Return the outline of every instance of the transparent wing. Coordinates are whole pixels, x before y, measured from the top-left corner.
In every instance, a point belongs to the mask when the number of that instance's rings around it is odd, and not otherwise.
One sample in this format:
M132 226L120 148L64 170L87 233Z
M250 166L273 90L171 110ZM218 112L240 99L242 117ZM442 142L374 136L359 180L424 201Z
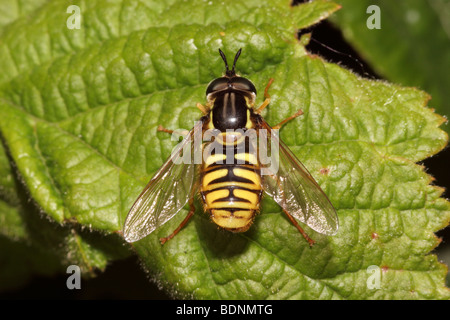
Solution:
M304 223L317 232L327 235L333 235L337 233L338 227L338 220L336 212L333 206L323 191L308 171L292 152L263 119L263 127L268 133L270 144L268 148L271 153L272 161L270 165L266 165L262 168L267 171L263 174L263 186L266 194L270 196L285 210L296 219ZM274 153L278 152L278 156L274 157Z
M193 155L197 152L198 144L194 142L194 133L201 132L202 127L202 123L199 121L172 153L171 157L167 160L151 180L139 196L128 213L123 230L124 239L128 242L134 242L140 240L171 219L174 215L180 211L187 202L192 194L196 172L196 165L193 160ZM190 151L190 155L185 153Z

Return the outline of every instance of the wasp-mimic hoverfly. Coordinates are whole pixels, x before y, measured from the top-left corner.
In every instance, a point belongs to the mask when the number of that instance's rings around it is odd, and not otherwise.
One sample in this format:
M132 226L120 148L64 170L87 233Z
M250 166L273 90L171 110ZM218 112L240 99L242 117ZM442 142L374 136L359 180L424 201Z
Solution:
M275 133L283 124L303 114L302 109L272 128L263 118L261 113L270 101L268 90L273 80L271 78L264 92L265 99L261 106L255 109L256 89L251 81L236 74L235 69L241 50L235 55L233 66L229 69L225 54L219 49L226 68L225 75L210 82L206 91L207 102L205 106L197 104L203 115L148 184L139 196L127 216L123 231L125 241L134 242L146 236L175 216L188 202L190 209L186 217L175 231L168 236L160 239L162 244L176 235L195 213L194 196L200 195L204 211L209 213L212 221L222 228L234 232L244 232L248 230L260 208L261 199L264 192L275 200L289 219L311 246L315 243L299 225L298 220L318 232L327 235L335 235L338 229L338 220L335 209L323 191L303 165L281 139ZM268 139L273 146L270 151L279 153L275 170L262 162L257 151L260 146L245 134L253 130L259 139ZM182 163L175 161L187 152L193 154L201 152L201 160ZM206 131L214 131L212 140L205 143L203 137ZM202 133L200 148L194 141L198 132ZM158 131L174 132L159 126Z

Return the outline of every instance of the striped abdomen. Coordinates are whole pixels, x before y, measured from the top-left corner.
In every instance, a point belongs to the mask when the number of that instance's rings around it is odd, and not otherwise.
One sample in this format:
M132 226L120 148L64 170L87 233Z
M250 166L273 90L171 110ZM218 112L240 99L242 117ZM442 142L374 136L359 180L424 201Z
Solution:
M256 156L249 144L248 139L236 139L234 143L228 144L224 143L226 133L222 133L223 140L219 137L213 142L207 145L205 150L210 154L202 164L200 193L204 204L205 211L209 212L213 221L218 225L230 231L237 232L244 232L250 227L254 217L259 209L262 192L261 180L259 164Z

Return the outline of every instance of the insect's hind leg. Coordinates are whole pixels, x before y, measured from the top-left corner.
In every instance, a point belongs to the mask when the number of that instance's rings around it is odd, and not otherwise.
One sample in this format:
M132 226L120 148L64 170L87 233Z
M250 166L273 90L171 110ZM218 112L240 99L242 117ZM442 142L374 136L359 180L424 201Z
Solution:
M286 215L292 223L302 235L309 244L310 248L311 247L315 244L315 241L309 237L307 233L303 230L299 224L290 213L281 206L282 210ZM271 175L268 175L267 177L275 180L278 186L279 190L283 190L283 188L278 179ZM286 201L285 194L284 196L284 191L281 192L283 199L284 204Z
M298 230L309 244L311 248L315 243L315 241L308 236L306 232L302 229L296 220L284 209L282 209L283 211Z
M194 200L194 196L189 199L189 203L190 209L186 217L185 218L175 230L169 236L161 238L160 239L161 244L164 245L167 241L171 239L184 227L195 212Z

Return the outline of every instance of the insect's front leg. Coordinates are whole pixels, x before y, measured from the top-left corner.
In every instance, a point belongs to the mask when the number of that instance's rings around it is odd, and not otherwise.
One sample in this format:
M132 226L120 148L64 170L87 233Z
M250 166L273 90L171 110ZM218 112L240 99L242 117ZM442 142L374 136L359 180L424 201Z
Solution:
M189 130L181 129L174 130L168 129L162 126L163 125L158 125L157 130L157 131L162 132L173 134L174 132L180 134L184 139L189 132ZM197 103L196 106L204 115L206 115L210 112L210 108L209 104L206 104L205 106L200 103Z
M174 130L168 129L162 126L163 125L158 125L157 130L157 131L162 132L168 133L169 134L173 134L175 132L181 136L185 137L189 134L189 130L184 129L180 129Z
M270 87L274 80L275 79L271 78L268 83L264 91L264 97L265 99L261 106L256 109L254 113L260 114L269 104L271 99L269 94L268 91ZM289 121L294 119L299 116L303 114L303 112L300 108L296 113L285 119L278 124L272 127L272 129L280 129L283 125Z
M256 108L255 113L259 114L269 105L270 101L270 96L268 92L269 89L274 80L273 78L270 78L268 83L265 89L264 93L264 97L265 99L261 106L257 109Z
M203 115L207 115L210 111L210 107L207 103L206 106L204 106L200 103L197 103L196 106L203 114Z

